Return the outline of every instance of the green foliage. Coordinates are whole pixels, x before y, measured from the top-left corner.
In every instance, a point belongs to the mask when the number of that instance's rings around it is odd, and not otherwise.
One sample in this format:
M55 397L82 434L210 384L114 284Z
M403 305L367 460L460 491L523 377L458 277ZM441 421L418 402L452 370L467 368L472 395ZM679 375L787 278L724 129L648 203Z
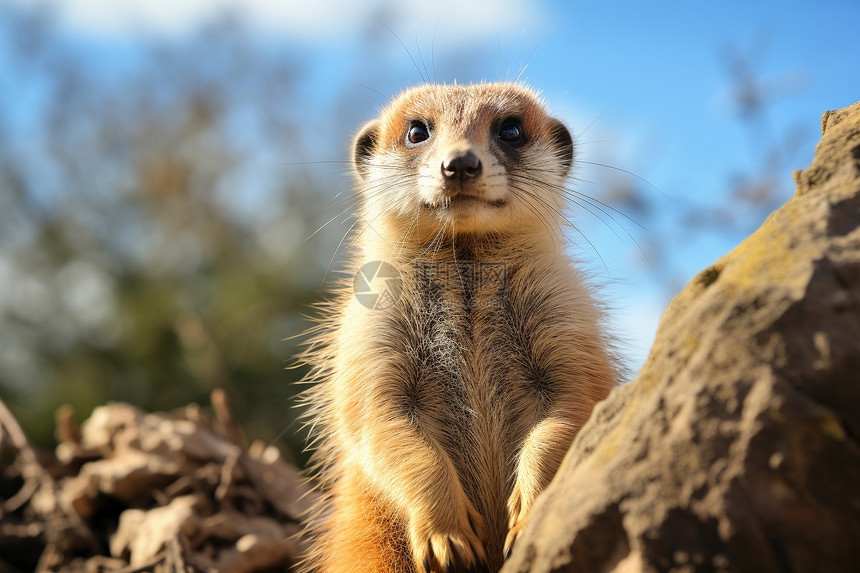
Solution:
M124 74L100 74L44 18L6 11L7 68L34 98L0 110L0 124L12 126L11 137L0 137L0 332L0 389L36 444L51 445L54 409L70 403L80 419L107 400L125 400L147 409L167 410L192 402L206 403L213 387L225 387L248 437L277 442L301 460L302 439L291 405L302 369L283 369L297 350L296 336L310 325L299 317L316 298L335 243L324 234L305 244L316 220L326 220L325 197L332 194L323 180L285 174L282 138L295 138L290 126L302 111L288 104L302 70L289 58L249 45L239 25L225 21L206 29L190 41L142 44L123 56ZM30 117L21 123L11 116L23 110Z

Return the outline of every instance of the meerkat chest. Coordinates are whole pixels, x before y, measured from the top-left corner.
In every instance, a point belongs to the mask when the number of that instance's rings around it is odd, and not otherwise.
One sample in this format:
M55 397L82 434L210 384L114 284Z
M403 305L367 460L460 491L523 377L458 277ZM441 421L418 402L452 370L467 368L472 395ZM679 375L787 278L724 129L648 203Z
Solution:
M416 361L414 370L419 386L430 384L452 393L456 402L472 409L474 401L486 397L501 397L514 393L519 401L522 392L534 392L546 400L555 380L565 375L571 362L568 347L575 342L570 313L574 312L567 289L553 288L553 281L528 277L528 269L510 263L463 260L417 264L410 286L412 303L405 311L412 339L405 349Z

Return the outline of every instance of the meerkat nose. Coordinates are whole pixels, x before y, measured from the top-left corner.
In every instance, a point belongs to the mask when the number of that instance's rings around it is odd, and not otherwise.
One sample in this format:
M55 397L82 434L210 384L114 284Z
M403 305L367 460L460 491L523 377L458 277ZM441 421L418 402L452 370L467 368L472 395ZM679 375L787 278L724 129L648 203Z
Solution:
M481 163L477 155L470 150L460 150L450 153L442 163L441 169L444 179L453 179L457 178L462 181L476 178L480 175L482 167Z

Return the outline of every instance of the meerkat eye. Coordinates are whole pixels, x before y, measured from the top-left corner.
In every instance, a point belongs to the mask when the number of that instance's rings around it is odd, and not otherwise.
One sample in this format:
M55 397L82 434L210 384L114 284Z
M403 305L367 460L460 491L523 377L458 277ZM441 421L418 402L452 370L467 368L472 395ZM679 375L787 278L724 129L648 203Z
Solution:
M516 118L509 118L502 122L498 132L498 138L502 141L512 144L522 143L524 138L522 127L520 120Z
M417 120L412 122L407 134L407 141L409 144L416 145L428 139L430 135L427 125L423 122Z

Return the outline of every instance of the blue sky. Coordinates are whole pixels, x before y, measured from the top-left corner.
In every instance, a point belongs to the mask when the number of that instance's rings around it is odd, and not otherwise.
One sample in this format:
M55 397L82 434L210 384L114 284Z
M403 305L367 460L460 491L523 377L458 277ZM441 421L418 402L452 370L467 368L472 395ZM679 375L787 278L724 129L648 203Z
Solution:
M761 2L591 2L455 1L323 0L318 2L213 0L66 0L54 4L71 43L108 75L133 62L135 39L155 36L180 38L224 8L241 14L261 43L299 55L313 74L302 90L316 120L324 123L338 102L326 95L352 91L363 101L345 128L351 131L375 113L374 90L390 95L422 79L397 37L375 24L382 18L417 58L416 38L430 73L435 64L438 80L466 82L494 79L512 65L512 78L529 59L520 79L543 91L551 109L580 137L579 158L633 172L650 184L615 170L581 164L577 175L592 182L596 189L619 181L642 186L659 211L648 217L647 230L624 224L646 250L648 242L668 242L676 281L684 282L735 246L744 236L681 229L679 218L693 205L707 209L727 204L732 175L756 169L762 154L738 117L725 55L742 53L772 99L766 110L769 129L777 135L798 128L798 147L783 175L789 194L791 169L806 167L812 159L821 113L860 101L860 67L856 55L857 24L860 20L860 2L844 0ZM573 216L600 252L602 263L586 246L583 263L593 270L615 309L612 321L634 369L643 360L660 315L675 285L666 286L666 277L648 264L622 230L617 238L607 226L584 212ZM319 146L303 141L309 159L340 159L318 155L346 148L327 139ZM355 48L373 33L376 50L370 55ZM12 100L26 113L26 93L12 90ZM344 127L333 124L321 130L336 133ZM0 0L4 3L21 4L26 0Z

